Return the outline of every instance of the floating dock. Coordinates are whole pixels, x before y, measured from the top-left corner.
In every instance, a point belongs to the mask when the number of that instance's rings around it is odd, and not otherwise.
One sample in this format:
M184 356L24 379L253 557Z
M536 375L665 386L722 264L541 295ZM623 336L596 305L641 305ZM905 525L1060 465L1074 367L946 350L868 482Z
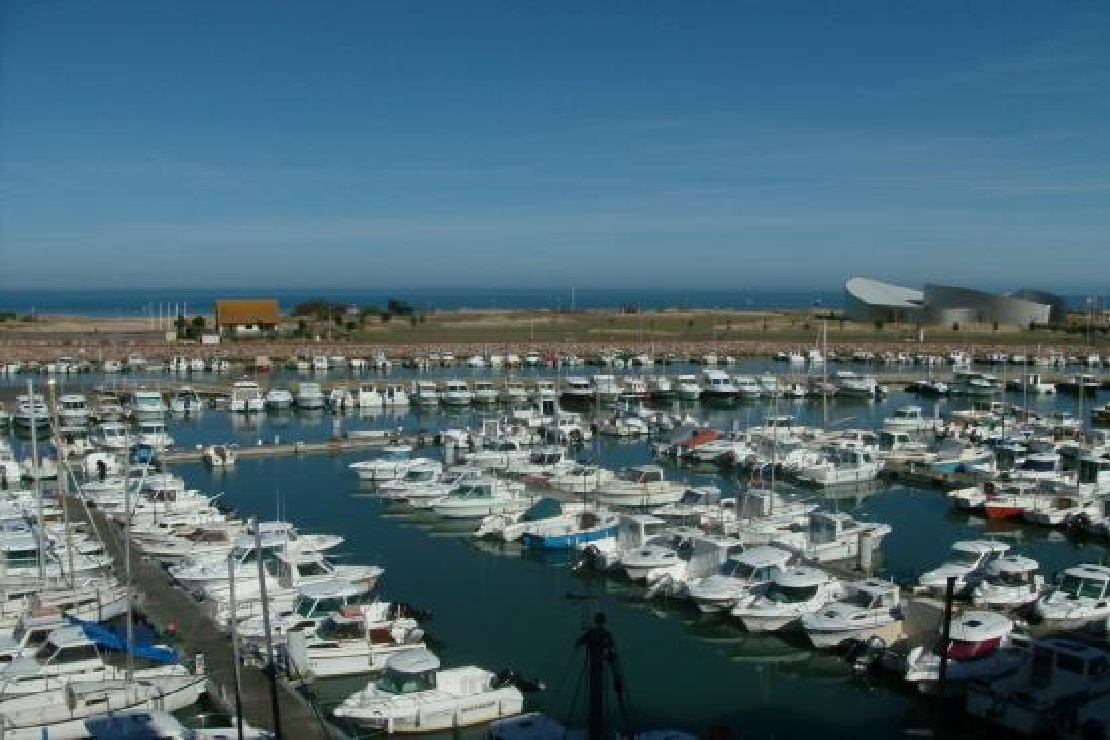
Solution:
M202 612L200 603L185 591L172 585L167 575L159 566L144 558L141 552L132 546L130 557L133 585L138 595L135 608L162 634L177 634L176 648L186 657L201 656L208 676L207 693L214 702L230 713L234 713L235 702L234 679L235 674L234 655L229 636L222 633ZM348 735L327 721L321 712L283 680L277 679L278 700L280 707L281 735L306 740L346 739ZM243 719L249 725L274 731L270 681L264 669L248 663L241 663L239 669ZM116 562L118 572L124 571L124 534L98 510L85 508L80 501L69 499L66 503L72 521L88 522L99 530L106 549Z

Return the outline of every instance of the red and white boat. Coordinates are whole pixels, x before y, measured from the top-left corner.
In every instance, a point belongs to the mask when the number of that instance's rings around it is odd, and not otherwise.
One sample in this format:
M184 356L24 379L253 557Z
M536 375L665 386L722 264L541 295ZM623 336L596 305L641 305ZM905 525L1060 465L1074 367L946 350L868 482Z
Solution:
M983 505L983 510L986 517L990 519L1010 519L1021 518L1026 511L1037 509L1043 505L1035 482L1023 481L1008 483L996 483L986 488L987 498Z

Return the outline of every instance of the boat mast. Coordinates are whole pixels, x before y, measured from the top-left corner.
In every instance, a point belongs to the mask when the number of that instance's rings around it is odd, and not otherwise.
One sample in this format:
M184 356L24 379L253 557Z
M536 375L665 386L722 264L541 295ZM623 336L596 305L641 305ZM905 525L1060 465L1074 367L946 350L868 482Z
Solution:
M63 452L55 388L56 384L55 378L48 378L48 386L50 393L50 401L53 408L53 420L55 444L58 459L59 489L59 496L62 509L66 544L68 581L71 588L75 587L75 578L72 535L68 510L68 475L69 467Z
M30 470L32 475L37 511L38 526L37 535L38 572L40 584L44 584L45 580L44 525L44 518L40 470L35 466L38 466L37 433L37 417L35 399L33 389L33 381L29 379L27 383L31 438L31 463Z

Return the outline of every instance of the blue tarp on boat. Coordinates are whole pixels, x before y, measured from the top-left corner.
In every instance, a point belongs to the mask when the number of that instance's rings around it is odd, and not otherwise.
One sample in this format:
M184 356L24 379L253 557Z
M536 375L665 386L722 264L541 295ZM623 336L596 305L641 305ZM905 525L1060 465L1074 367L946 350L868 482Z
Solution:
M522 517L524 521L537 521L557 516L563 513L561 504L558 500L544 497L538 501L525 511Z
M69 621L80 627L86 636L97 645L109 650L123 652L127 651L126 639L113 630L97 623L69 617ZM181 662L178 654L171 648L144 643L136 643L133 647L133 655L160 663L172 663Z

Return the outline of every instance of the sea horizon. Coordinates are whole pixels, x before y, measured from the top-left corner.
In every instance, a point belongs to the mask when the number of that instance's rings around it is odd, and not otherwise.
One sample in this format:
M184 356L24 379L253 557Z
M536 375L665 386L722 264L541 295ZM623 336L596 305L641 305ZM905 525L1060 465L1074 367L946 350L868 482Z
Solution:
M456 287L362 288L275 288L226 287L220 288L24 289L0 291L0 310L20 315L135 316L170 315L176 313L212 315L217 299L276 299L283 314L301 303L322 300L361 307L372 306L384 307L389 300L403 301L417 311L430 312L442 310L601 310L634 307L641 310L694 309L770 310L774 309L841 308L845 299L843 290L823 288L565 288L460 288ZM1070 291L1058 291L1072 308L1083 308L1093 292Z

